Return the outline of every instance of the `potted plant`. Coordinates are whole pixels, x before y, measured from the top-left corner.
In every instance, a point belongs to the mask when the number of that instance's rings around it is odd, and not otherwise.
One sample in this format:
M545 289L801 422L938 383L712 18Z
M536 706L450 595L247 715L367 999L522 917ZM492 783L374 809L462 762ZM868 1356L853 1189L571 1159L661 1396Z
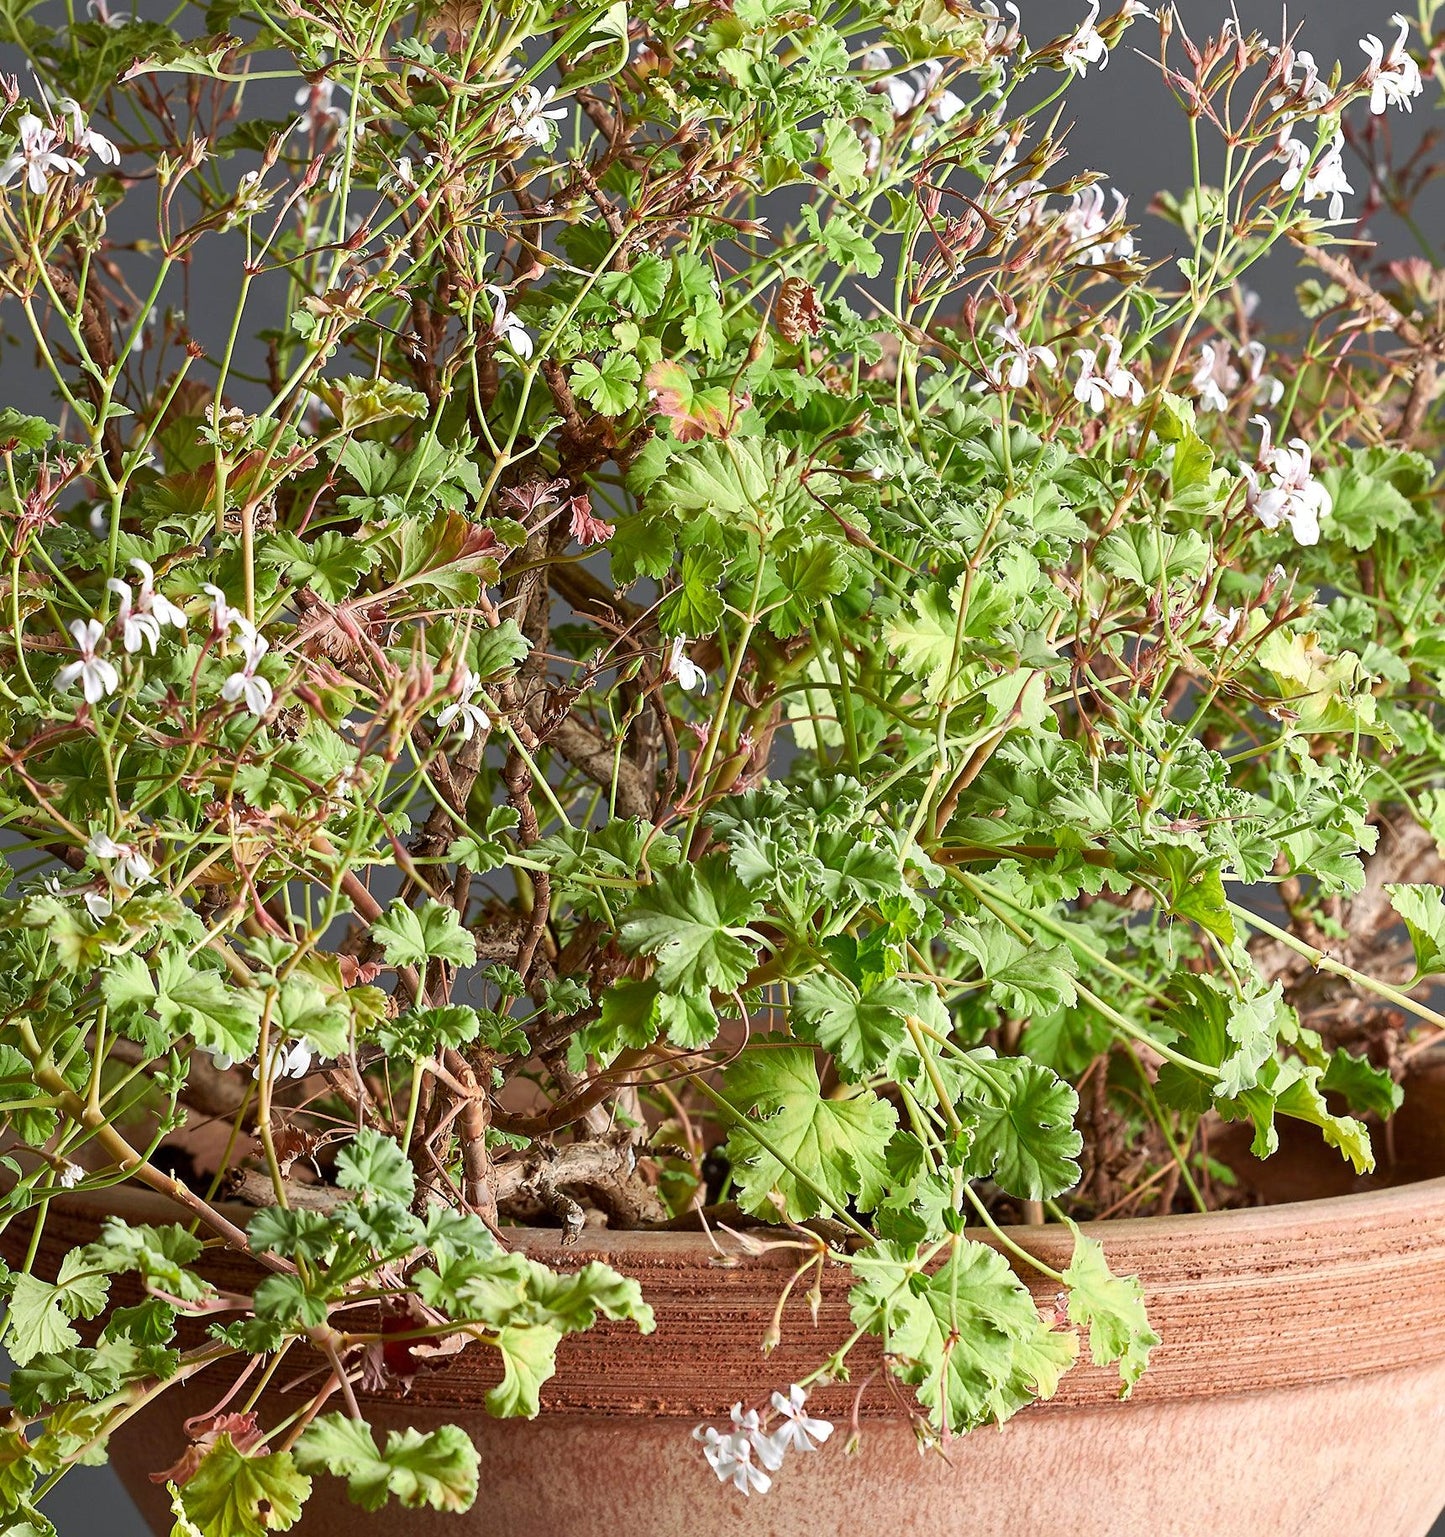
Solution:
M1444 1373L1445 1195L1438 1180L1381 1190L1376 1165L1434 1175L1428 1071L1413 1123L1401 1089L1445 1024L1421 991L1445 967L1442 550L1433 464L1442 279L1423 258L1379 271L1339 245L1352 195L1342 122L1408 110L1424 88L1408 25L1367 41L1359 72L1232 26L1204 43L1138 4L1027 40L1014 5L512 4L217 0L189 27L108 9L60 20L24 7L11 20L32 77L3 86L0 223L5 311L58 405L3 410L3 813L11 884L0 911L8 1419L0 1432L0 1508L7 1530L50 1532L42 1497L69 1467L111 1454L164 1530L225 1537L289 1530L736 1531L759 1493L778 1531L814 1531L822 1507L900 1533L1019 1518L1097 1532L1155 1531L1161 1509L1276 1530L1425 1529L1445 1490L1421 1469ZM1059 99L1129 37L1158 56L1192 170L1146 241L1106 182L1066 160ZM1273 250L1302 256L1305 340L1267 353L1244 275ZM1279 1143L1309 1189L1373 1190L1298 1205L1258 1206ZM1402 207L1419 167L1377 186Z

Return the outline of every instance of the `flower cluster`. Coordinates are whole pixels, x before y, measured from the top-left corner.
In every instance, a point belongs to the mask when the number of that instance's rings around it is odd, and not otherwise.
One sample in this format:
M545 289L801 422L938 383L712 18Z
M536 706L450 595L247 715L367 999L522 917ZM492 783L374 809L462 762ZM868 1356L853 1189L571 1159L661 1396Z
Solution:
M42 196L47 189L50 178L84 174L85 168L76 155L94 154L103 164L112 165L119 163L119 151L111 140L88 126L83 110L73 99L64 96L57 104L58 114L48 122L32 113L24 113L17 122L17 142L13 151L0 165L0 187L7 187L21 177L33 195ZM75 154L65 153L61 146L68 146Z
M1262 439L1255 465L1241 465L1241 471L1248 485L1247 504L1266 529L1272 530L1286 522L1297 543L1308 546L1319 542L1321 518L1331 512L1332 500L1327 488L1311 474L1311 450L1302 438L1295 437L1286 445L1273 445L1270 423L1261 415L1251 419L1261 427Z
M1080 353L1080 375L1074 387L1074 398L1093 412L1103 411L1111 398L1125 400L1136 405L1142 401L1144 392L1142 384L1121 361L1121 344L1117 336L1110 335L1105 340L1105 355L1101 364L1098 350Z
M695 1427L693 1437L702 1444L706 1459L721 1483L731 1483L741 1494L767 1493L787 1451L813 1452L832 1435L834 1426L827 1420L806 1413L806 1391L794 1383L786 1394L773 1392L768 1420L777 1417L776 1427L767 1430L757 1410L743 1410L741 1403L733 1404L730 1429L724 1431L710 1425Z

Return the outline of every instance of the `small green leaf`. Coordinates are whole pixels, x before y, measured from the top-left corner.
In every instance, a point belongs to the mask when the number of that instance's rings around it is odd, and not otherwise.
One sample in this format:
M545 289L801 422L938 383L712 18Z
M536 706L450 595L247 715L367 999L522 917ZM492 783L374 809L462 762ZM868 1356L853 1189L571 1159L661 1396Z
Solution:
M336 1158L337 1182L341 1187L374 1197L409 1204L415 1193L415 1175L398 1142L370 1128L362 1128L338 1153Z
M394 966L421 966L434 959L467 966L476 960L475 937L462 927L456 911L432 899L428 899L415 909L397 899L373 925L373 934L381 944L389 963Z
M85 1250L71 1250L62 1261L56 1281L52 1284L30 1274L17 1275L9 1303L2 1344L16 1363L24 1367L40 1355L64 1351L80 1344L80 1337L70 1320L97 1317L107 1302L111 1276L97 1271L93 1260Z
M488 1412L498 1417L535 1417L540 1411L539 1389L556 1371L555 1351L563 1335L559 1330L545 1325L518 1324L504 1326L491 1342L500 1351L503 1368L503 1380L485 1395Z
M695 993L714 988L727 992L742 985L757 956L748 925L761 909L757 898L734 874L725 856L711 855L696 864L684 864L662 872L653 884L639 890L621 925L622 944L629 952L656 956L656 979L664 989Z
M1046 1326L1028 1290L999 1254L981 1243L955 1238L944 1264L928 1272L912 1250L885 1242L850 1259L857 1280L849 1296L854 1325L880 1337L890 1368L903 1382L913 1384L935 1427L961 1433L990 1422L1003 1422L1035 1398L1050 1398L1078 1351L1075 1336Z
M856 1082L876 1071L890 1071L907 1037L906 1015L917 1011L913 991L907 984L894 978L867 978L862 989L830 973L816 972L803 979L794 990L793 1015L795 1033L802 1039L815 1042L831 1052L846 1077Z
M1151 1350L1160 1339L1148 1322L1140 1279L1113 1275L1107 1264L1101 1243L1083 1234L1071 1220L1075 1243L1073 1258L1063 1274L1068 1291L1068 1318L1075 1326L1088 1326L1092 1359L1099 1367L1117 1362L1121 1380L1121 1397L1127 1397L1146 1369Z
M1073 1124L1079 1103L1075 1090L1048 1067L1021 1057L996 1057L989 1048L978 1048L967 1054L971 1067L968 1090L958 1107L972 1138L965 1166L972 1177L993 1179L1007 1194L1030 1200L1050 1199L1074 1187L1081 1174L1076 1158L1082 1149L1082 1137Z
M1393 909L1404 922L1412 944L1416 965L1416 980L1445 972L1445 900L1439 887L1432 885L1408 884L1388 884L1385 888Z
M622 352L603 354L600 364L584 358L574 363L570 375L570 382L575 393L605 416L619 416L636 403L642 367L636 357Z

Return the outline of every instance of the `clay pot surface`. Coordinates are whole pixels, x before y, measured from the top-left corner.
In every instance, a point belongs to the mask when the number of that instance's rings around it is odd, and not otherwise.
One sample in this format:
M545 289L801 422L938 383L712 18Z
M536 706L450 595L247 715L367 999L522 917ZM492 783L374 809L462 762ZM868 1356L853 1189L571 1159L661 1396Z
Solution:
M698 1235L589 1231L569 1250L553 1231L517 1231L529 1254L563 1268L603 1258L639 1280L659 1319L655 1335L609 1323L565 1341L537 1423L494 1422L481 1409L481 1395L496 1379L491 1352L475 1347L401 1394L369 1398L364 1408L376 1429L460 1423L482 1451L481 1495L468 1517L386 1510L371 1517L348 1503L340 1483L323 1477L298 1529L308 1537L393 1533L434 1537L805 1537L847 1529L882 1537L1068 1530L1080 1537L1180 1537L1207 1529L1321 1537L1422 1537L1445 1502L1445 1178L1282 1206L1088 1225L1116 1271L1143 1276L1151 1319L1163 1340L1130 1402L1117 1402L1117 1376L1084 1360L1065 1376L1056 1398L920 1459L875 1350L856 1352L851 1385L818 1391L811 1402L841 1427L820 1453L791 1456L768 1496L749 1499L717 1484L688 1433L699 1419L724 1419L733 1400L758 1401L814 1366L847 1331L847 1270L830 1268L816 1328L800 1296L785 1308L783 1344L765 1358L759 1342L798 1254L786 1249L726 1265ZM129 1424L111 1441L115 1466L158 1532L170 1531L161 1494L146 1477L180 1454L182 1417L207 1410L231 1379L212 1373ZM44 1266L95 1230L94 1201L55 1202L47 1225ZM1014 1229L1017 1240L1059 1269L1069 1258L1068 1233L1053 1227ZM137 1221L169 1219L157 1197L111 1191L107 1206ZM850 1456L841 1447L856 1404L863 1448ZM1024 1269L1041 1308L1053 1308L1052 1288ZM245 1261L222 1256L221 1268L243 1282ZM288 1414L296 1399L280 1394L269 1406Z

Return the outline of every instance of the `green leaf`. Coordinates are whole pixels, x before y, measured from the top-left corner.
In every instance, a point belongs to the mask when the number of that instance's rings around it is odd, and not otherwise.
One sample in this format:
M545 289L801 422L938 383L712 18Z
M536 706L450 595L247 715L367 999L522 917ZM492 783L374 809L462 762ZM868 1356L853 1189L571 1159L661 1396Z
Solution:
M109 1293L110 1275L98 1272L87 1250L71 1250L63 1260L54 1284L25 1273L16 1277L3 1332L3 1345L17 1364L24 1366L40 1355L63 1351L80 1344L80 1337L69 1321L79 1318L94 1318L104 1309Z
M1194 407L1190 402L1166 391L1161 398L1161 406L1155 421L1155 431L1162 442L1174 445L1175 450L1170 470L1171 484L1176 493L1208 482L1214 466L1213 450L1203 442L1196 431Z
M482 833L468 833L451 844L447 856L449 860L460 864L473 873L485 873L503 864L509 851L499 835L514 830L519 820L517 811L509 806L490 808Z
M1399 1109L1404 1099L1404 1091L1387 1070L1375 1067L1367 1059L1340 1048L1332 1053L1319 1086L1322 1091L1340 1093L1353 1111L1362 1114L1373 1113L1386 1120Z
M1385 888L1393 909L1404 922L1412 944L1416 965L1415 981L1445 972L1445 900L1439 887L1432 885L1408 884L1387 884Z
M427 397L422 392L389 380L366 376L350 376L339 379L318 379L313 386L316 393L331 410L344 431L351 432L376 422L401 417L420 419L427 417L429 409Z
M305 1041L320 1056L333 1059L346 1051L350 1043L351 1014L341 1001L329 999L320 982L298 971L281 984L277 1006L277 1020L288 1038Z
M795 989L793 999L794 1032L802 1039L815 1042L831 1052L846 1077L856 1081L876 1071L890 1071L907 1037L906 1016L917 1009L910 985L893 978L867 978L861 990L843 979L826 972L816 972L803 979Z
M415 1193L415 1175L398 1142L370 1128L362 1128L338 1153L336 1160L336 1181L341 1187L374 1197L409 1204Z
M666 989L699 994L712 987L725 992L741 986L756 959L756 949L748 925L760 910L759 901L735 875L725 855L714 854L695 864L683 864L661 873L653 884L639 890L621 925L622 946L631 953L656 956L655 979Z
M679 564L680 583L665 598L659 611L659 625L665 635L706 635L714 632L722 618L725 606L721 590L725 571L725 562L722 554L700 545L684 551Z
M0 1117L2 1123L29 1146L38 1147L44 1144L54 1132L58 1123L57 1112L43 1103L32 1109L18 1106L15 1101L45 1100L49 1098L34 1081L34 1069L28 1058L15 1047L0 1042L0 1097L12 1105Z
M780 1214L771 1192L779 1191L788 1217L801 1221L827 1211L845 1211L852 1202L864 1211L876 1207L889 1183L885 1149L898 1121L892 1106L867 1089L839 1098L823 1098L811 1049L793 1046L757 1046L747 1049L728 1070L723 1081L733 1104L751 1119L732 1128L726 1148L738 1186L738 1201L746 1211L778 1221Z
M854 1325L880 1337L891 1369L903 1382L913 1384L935 1427L961 1433L992 1421L1002 1423L1035 1398L1050 1398L1078 1351L1075 1336L1046 1326L1027 1288L997 1252L980 1243L954 1237L946 1262L929 1274L914 1255L900 1245L884 1243L849 1260L857 1280L849 1296Z
M937 583L920 587L911 598L911 611L902 611L889 625L886 632L889 648L896 652L903 669L922 682L925 698L936 703L952 697L956 690L958 666L958 606L962 599L962 583L950 590Z
M642 367L636 357L622 352L612 352L602 355L600 365L588 359L580 359L572 365L570 383L575 393L605 416L619 416L636 403Z
M1068 1291L1068 1319L1074 1326L1088 1326L1092 1359L1098 1367L1117 1362L1121 1380L1121 1397L1127 1397L1147 1367L1151 1349L1161 1341L1148 1322L1141 1281L1136 1277L1118 1277L1107 1266L1102 1245L1069 1222L1074 1235L1074 1254L1063 1275Z
M960 923L950 932L959 947L976 958L983 976L988 981L990 995L1001 1008L1025 1017L1048 1013L1077 1001L1074 980L1078 968L1072 953L1064 945L1027 944L998 921L981 915L966 926Z
M1226 944L1232 944L1235 938L1235 927L1223 886L1221 874L1223 859L1203 856L1191 849L1166 845L1156 849L1156 857L1169 883L1169 909L1177 915L1191 919Z
M555 1350L563 1335L556 1329L545 1325L520 1324L504 1326L492 1341L501 1354L503 1373L502 1381L485 1395L488 1412L499 1417L535 1417L540 1411L539 1395L541 1386L554 1375L556 1369Z
M115 958L102 977L102 994L123 1019L138 1027L132 1035L158 1054L157 1037L143 1025L143 1011L153 1015L164 1029L159 1039L168 1045L188 1033L201 1049L242 1060L254 1054L258 1046L261 999L259 990L237 986L215 971L203 969L181 949L162 950L153 975L134 952Z
M351 1499L367 1510L378 1510L394 1495L404 1508L462 1512L472 1508L478 1488L478 1452L462 1429L449 1425L425 1434L413 1428L389 1431L384 1449L378 1449L370 1427L337 1411L314 1418L293 1447L297 1466L304 1474L325 1473L346 1478Z
M376 562L377 551L353 537L330 529L307 543L287 530L273 537L262 551L262 559L266 564L284 567L292 585L308 587L327 603L337 604L355 592L360 579Z
M55 434L55 428L44 419L28 415L11 408L0 409L0 448L13 442L26 449L42 450Z
M456 911L431 898L414 908L397 899L373 925L373 933L382 946L388 962L394 966L422 966L433 959L466 966L476 960L475 937L462 927Z
M986 1047L970 1051L969 1089L957 1108L973 1136L964 1167L975 1178L991 1178L1008 1194L1031 1201L1052 1198L1074 1187L1081 1174L1075 1159L1082 1148L1082 1138L1073 1123L1079 1104L1076 1092L1050 1068L1022 1057L997 1057Z
M607 300L643 317L654 315L661 305L669 277L668 265L656 255L646 254L625 271L606 271L598 278L597 290Z
M763 506L770 490L767 465L755 440L732 439L725 444L710 440L690 444L671 458L665 472L648 491L648 505L666 507L680 513L711 511L723 515L737 515Z
M196 1470L181 1488L180 1499L187 1518L197 1526L204 1537L264 1537L267 1533L289 1530L300 1518L302 1505L311 1494L312 1480L298 1470L291 1452L247 1456L237 1449L229 1433L222 1432L208 1450Z
M829 173L828 182L846 197L863 189L868 184L867 153L852 125L846 119L830 119L823 124L823 140L819 157Z

